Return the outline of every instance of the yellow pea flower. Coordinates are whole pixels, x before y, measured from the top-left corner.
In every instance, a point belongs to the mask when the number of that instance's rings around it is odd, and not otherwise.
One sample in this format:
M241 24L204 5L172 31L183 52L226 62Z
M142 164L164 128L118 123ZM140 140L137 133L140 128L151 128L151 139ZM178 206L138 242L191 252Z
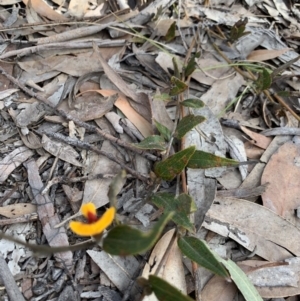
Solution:
M82 213L87 220L87 223L85 223L74 221L70 221L70 229L76 234L80 236L95 236L101 233L113 222L116 210L114 207L110 207L102 216L103 217L98 218L96 211L95 205L92 203L82 204L81 211Z

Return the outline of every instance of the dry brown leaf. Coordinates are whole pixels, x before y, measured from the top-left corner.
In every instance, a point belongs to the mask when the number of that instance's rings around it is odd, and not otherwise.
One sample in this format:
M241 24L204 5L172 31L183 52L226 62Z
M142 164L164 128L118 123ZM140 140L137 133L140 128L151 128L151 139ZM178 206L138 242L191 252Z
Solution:
M145 138L153 134L153 132L152 125L145 119L133 109L125 97L121 95L122 96L119 96L114 105L121 110L126 117L132 122Z
M173 131L174 127L174 124L169 115L166 109L166 105L164 101L158 98L154 97L152 103L152 109L153 119L154 119L165 126L171 131ZM159 96L161 94L157 93L156 94L155 96Z
M155 274L164 279L170 283L178 289L184 294L186 294L186 287L184 271L181 255L176 240L175 240L171 246L170 246L175 230L176 229L172 229L165 233L155 246L148 261L145 266L142 273L142 277L148 279L150 274ZM156 301L157 299L153 293L149 296L144 297L142 301ZM161 267L157 274L156 274L156 270L160 265ZM168 252L166 256L164 255Z
M247 58L248 60L257 61L264 61L273 59L278 57L287 52L291 50L291 48L286 48L277 50L266 49L254 50L249 54Z
M266 149L269 145L271 143L272 139L271 137L267 137L258 133L256 133L250 130L243 126L241 126L241 130L251 138L253 139L248 141L259 147L263 149Z
M267 190L262 195L263 202L264 206L275 212L285 218L291 220L294 215L294 210L300 206L300 187L299 183L300 173L300 146L295 144L292 142L287 142L279 148L277 152L271 157L264 170L261 181L262 184L269 183Z
M120 91L120 92L133 100L131 104L134 109L145 119L151 122L152 118L150 103L149 97L144 93L137 93L127 85L127 84L116 71L112 69L100 52L98 47L94 42L93 47L94 51L98 56L98 60L101 64L106 75L109 79Z
M24 5L28 5L30 1L31 2L32 8L39 14L51 20L56 21L68 21L68 19L62 15L53 10L45 1L41 0L23 0Z
M37 210L36 205L28 203L16 203L18 204L7 205L3 207L0 207L0 215L2 215L8 218L14 218L19 217L24 215L33 213L37 212Z
M82 18L87 11L88 11L89 5L89 0L71 0L69 4L68 11L69 14L74 17L78 18Z
M237 289L236 285L232 282L230 283L223 278L215 275L208 281L201 293L201 300L204 301L232 301L237 291Z
M112 179L108 178L99 178L101 179L86 180L84 188L83 203L91 202L95 204L96 208L102 207L108 203L109 199L107 195L110 183L111 183ZM112 161L103 155L100 155L89 151L85 164L85 172L90 175L105 174L117 174L120 170L120 165ZM121 156L116 147L112 145L109 141L104 141L102 145L101 150L106 152L122 161L123 161Z
M245 149L247 157L247 158L252 159L259 159L262 155L264 152L264 150L263 149L256 146L250 142L248 141L247 140L244 144Z
M207 213L203 226L208 229L226 237L230 237L246 248L251 251L255 251L256 254L269 261L279 261L291 257L291 253L300 257L300 246L298 242L300 239L300 233L297 227L292 224L272 211L260 205L242 199L228 198L223 198L217 197L214 203Z

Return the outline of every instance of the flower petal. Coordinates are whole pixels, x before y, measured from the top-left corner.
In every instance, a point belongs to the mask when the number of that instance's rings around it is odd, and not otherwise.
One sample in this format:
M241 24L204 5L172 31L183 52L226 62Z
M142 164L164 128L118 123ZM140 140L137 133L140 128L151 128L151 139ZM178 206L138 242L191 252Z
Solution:
M74 221L70 222L70 227L72 231L76 234L80 236L94 236L99 234L103 232L112 222L114 218L116 209L114 207L110 207L102 216L99 220L93 223L89 224Z
M90 203L83 204L80 209L84 217L88 219L90 213L91 214L92 214L96 216L97 215L96 208L94 204L90 202Z

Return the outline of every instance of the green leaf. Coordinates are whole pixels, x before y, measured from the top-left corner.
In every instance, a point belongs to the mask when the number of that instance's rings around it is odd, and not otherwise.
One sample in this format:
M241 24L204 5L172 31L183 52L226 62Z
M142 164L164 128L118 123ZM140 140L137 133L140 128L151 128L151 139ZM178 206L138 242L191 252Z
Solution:
M172 220L178 225L192 232L194 232L194 228L193 224L189 221L188 214L190 213L191 205L191 199L185 198L187 197L182 196L179 198L175 198L173 194L167 193L157 193L153 195L151 199L154 204L159 208L163 208L165 212L175 212L174 216L173 214Z
M126 172L125 170L121 170L114 178L109 186L109 189L107 194L110 202L111 206L116 207L117 203L117 196L118 194L121 190L126 180Z
M281 97L290 97L291 96L291 92L289 91L278 91L276 94Z
M262 71L263 72L259 74L258 78L254 83L259 91L262 91L267 89L270 88L270 87L272 83L272 78L271 74L266 70L268 69L263 68Z
M180 78L180 73L177 61L175 57L173 57L172 60L174 72L174 77L176 78ZM171 81L172 83L172 79L171 77Z
M132 144L136 147L142 149L156 150L160 150L162 151L166 149L166 144L164 138L161 136L155 135L153 135L146 138L142 141L140 143Z
M179 209L180 210L186 214L188 215L192 212L194 199L188 194L186 193L181 193L176 199L178 203Z
M192 74L195 70L197 67L197 62L196 64L195 59L200 57L200 52L198 52L191 56L191 57L185 69L185 76L186 78Z
M263 301L262 297L259 294L252 283L249 280L245 273L231 260L230 259L226 260L222 259L222 261L221 261L226 268L229 272L231 276L231 278L235 283L238 288L244 297L247 301Z
M174 287L164 280L156 276L152 275L150 275L148 281L152 290L155 294L158 300L163 301L195 301L188 296L187 296L181 293L178 289Z
M198 150L196 150L190 159L187 166L188 168L197 169L205 169L209 168L225 166L228 167L235 167L240 165L240 162L236 161L235 160L221 157L202 151Z
M165 37L165 40L168 42L172 41L175 37L176 25L176 21L174 21L169 28Z
M220 276L226 278L230 276L227 271L221 263L220 264L221 257L211 251L209 247L205 242L194 237L181 237L178 241L178 245L183 254L187 256L187 257L201 266Z
M175 133L175 137L179 139L183 138L184 135L191 130L196 126L206 120L205 117L201 116L192 115L188 115L188 116L183 117L179 122L176 129Z
M173 76L171 79L171 84L172 82L173 86L170 91L170 96L175 96L185 91L188 87L184 82Z
M166 141L170 141L172 134L170 130L165 126L154 119L155 124L158 130L162 136L163 136Z
M194 108L201 108L205 106L204 102L198 99L187 99L185 100L180 103L182 106Z
M152 98L164 101L170 101L171 99L170 95L166 93L161 93L163 94L154 95L154 97Z
M250 33L251 32L245 32L246 26L248 22L248 18L243 19L245 20L240 20L235 23L231 29L229 41L232 43L236 41L243 36L244 36Z
M164 180L171 180L177 175L186 167L195 151L195 146L191 146L189 147L176 153L165 160L160 162L156 163L154 167L154 171L156 175Z
M143 232L134 228L132 228L126 225L121 225L117 226L110 231L103 241L103 249L108 253L112 255L118 255L123 256L140 254L152 248L160 236L164 228L168 222L173 216L174 212L169 212L161 217L161 218L155 225L151 231L147 232Z

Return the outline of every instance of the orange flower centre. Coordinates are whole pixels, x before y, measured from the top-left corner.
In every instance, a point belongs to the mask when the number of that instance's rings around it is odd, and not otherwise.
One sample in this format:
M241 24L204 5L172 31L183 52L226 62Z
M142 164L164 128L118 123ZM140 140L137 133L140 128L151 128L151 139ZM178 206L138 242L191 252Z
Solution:
M90 210L87 214L87 217L86 217L89 224L95 223L98 219L98 217L94 212L90 212Z

